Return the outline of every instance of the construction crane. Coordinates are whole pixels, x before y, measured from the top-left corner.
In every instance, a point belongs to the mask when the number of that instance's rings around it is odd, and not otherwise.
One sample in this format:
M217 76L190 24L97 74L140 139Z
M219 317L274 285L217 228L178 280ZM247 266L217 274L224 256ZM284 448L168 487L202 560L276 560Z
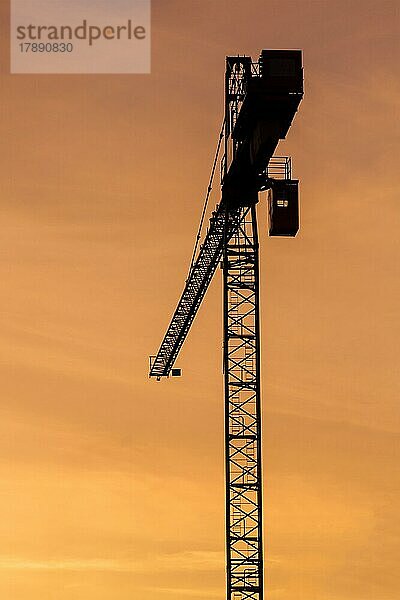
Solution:
M285 138L303 96L303 78L302 55L301 50L263 50L257 63L248 56L226 57L225 92L225 116L207 194L208 201L222 140L224 151L221 163L221 199L210 219L208 229L201 246L197 248L198 236L185 287L157 355L150 357L150 376L159 380L164 377L181 375L181 370L173 366L218 265L222 262L223 277L225 441L227 600L264 600L263 567L262 500L259 290L259 249L256 210L260 192L267 190L270 236L295 237L299 228L298 180L291 179L291 158L273 156L280 140ZM207 204L205 204L202 215L202 224Z

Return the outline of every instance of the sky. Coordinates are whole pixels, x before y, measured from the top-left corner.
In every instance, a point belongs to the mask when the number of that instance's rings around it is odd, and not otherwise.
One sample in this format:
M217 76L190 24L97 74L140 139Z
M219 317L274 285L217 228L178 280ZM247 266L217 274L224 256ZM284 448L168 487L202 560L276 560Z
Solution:
M277 152L293 156L295 176L301 179L301 231L295 239L268 238L266 200L258 202L261 257L263 431L266 586L268 600L396 600L400 595L398 574L399 538L399 295L398 110L399 3L389 0L261 0L152 0L152 73L148 75L9 75L8 2L1 0L0 156L1 197L0 292L0 597L5 600L224 600L224 494L221 272L217 273L178 360L184 376L158 383L147 378L148 356L156 352L184 284L222 116L225 55L241 53L257 57L262 48L300 48L304 51L305 97L288 136Z

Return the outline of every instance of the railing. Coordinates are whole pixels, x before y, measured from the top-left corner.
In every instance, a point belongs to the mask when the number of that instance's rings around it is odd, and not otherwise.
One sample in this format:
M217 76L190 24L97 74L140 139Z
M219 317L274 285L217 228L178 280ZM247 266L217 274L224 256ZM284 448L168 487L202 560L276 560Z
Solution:
M291 157L285 156L272 156L268 164L267 168L264 173L268 178L279 179L291 179L292 175L292 162Z

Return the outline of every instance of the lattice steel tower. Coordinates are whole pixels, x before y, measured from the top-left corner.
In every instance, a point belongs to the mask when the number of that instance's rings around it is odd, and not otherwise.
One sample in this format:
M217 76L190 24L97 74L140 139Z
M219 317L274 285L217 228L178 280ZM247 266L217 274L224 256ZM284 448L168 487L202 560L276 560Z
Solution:
M303 96L303 75L301 50L264 50L256 63L246 56L227 57L225 83L225 115L201 220L202 225L223 138L224 151L221 163L221 201L212 214L204 240L198 251L199 233L185 287L157 355L150 359L150 376L157 378L180 375L180 369L172 368L218 264L223 262L225 419L227 600L264 600L263 569L260 358L258 234L257 230L256 207L260 191L268 191L269 236L296 236L299 225L298 180L291 180L291 162L289 158L272 156L280 140L285 137Z

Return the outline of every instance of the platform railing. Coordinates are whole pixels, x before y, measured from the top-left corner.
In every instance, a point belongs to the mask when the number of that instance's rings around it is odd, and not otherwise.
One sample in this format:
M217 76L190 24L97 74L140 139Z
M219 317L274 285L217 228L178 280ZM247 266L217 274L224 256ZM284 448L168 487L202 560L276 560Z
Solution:
M270 160L266 169L263 174L267 176L267 178L280 179L292 179L292 161L291 157L287 156L273 156Z

